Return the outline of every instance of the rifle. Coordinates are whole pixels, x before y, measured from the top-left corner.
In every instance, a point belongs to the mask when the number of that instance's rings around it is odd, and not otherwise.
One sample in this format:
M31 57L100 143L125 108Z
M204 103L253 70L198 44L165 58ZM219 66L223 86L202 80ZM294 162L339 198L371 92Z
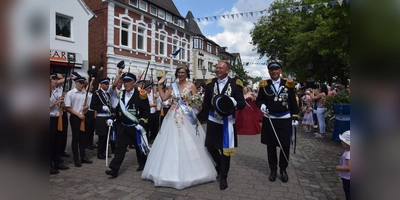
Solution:
M70 73L69 74L70 70L69 68L70 66L70 61L75 57L71 54L67 56L68 62L67 66L68 66L66 74L64 79L62 95L63 99L65 96L65 91L67 79L67 77L69 77L72 72ZM58 131L62 131L63 129L63 122L62 118L63 114L63 110L62 106L60 106L59 111L58 123L57 128Z
M145 75L145 76L142 83L142 86L141 88L144 88L144 85L143 84L145 84L146 76L147 76L147 72L149 67L150 61L148 61L148 64L145 71L143 72L140 78L140 79L137 80L136 83L140 81L140 80L143 76L144 73Z
M96 77L95 72L96 71L92 71L88 70L89 78L89 80L88 87L87 87L85 99L83 107L87 106L88 92L89 94L90 89L90 85L92 81L92 77ZM84 132L85 130L85 120L81 120L80 129L80 130ZM85 110L84 112L82 108L82 115L86 114L85 113ZM93 70L94 70L94 68L96 67L92 66Z

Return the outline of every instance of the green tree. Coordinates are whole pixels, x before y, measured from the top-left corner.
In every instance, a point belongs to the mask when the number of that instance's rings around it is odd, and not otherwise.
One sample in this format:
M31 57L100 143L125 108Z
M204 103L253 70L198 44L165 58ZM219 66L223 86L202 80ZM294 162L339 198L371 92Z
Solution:
M278 60L282 62L285 73L294 74L298 81L303 81L310 77L307 70L307 63L312 61L313 67L311 74L313 79L319 82L326 82L331 83L335 81L334 77L345 85L350 73L350 15L350 6L344 2L341 7L336 3L332 9L330 3L326 9L324 5L318 6L319 1L315 0L311 0L299 2L294 2L286 0L276 0L270 5L270 10L285 8L285 12L280 11L271 13L267 16L263 16L255 23L255 27L251 30L252 42L256 51L262 56L266 56L270 60ZM303 7L302 11L294 10L301 3ZM304 5L309 5L309 10L305 11ZM291 12L286 11L288 7L292 8ZM310 4L316 4L313 10Z

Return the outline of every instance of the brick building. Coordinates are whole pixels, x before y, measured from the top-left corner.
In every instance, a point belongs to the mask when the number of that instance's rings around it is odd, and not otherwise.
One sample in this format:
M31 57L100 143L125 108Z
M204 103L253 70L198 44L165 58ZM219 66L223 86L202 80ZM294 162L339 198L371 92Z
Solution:
M175 67L180 63L184 64L190 67L192 74L191 45L191 32L185 29L186 23L184 18L180 14L172 0L99 0L95 1L91 0L85 0L86 3L96 15L97 17L89 21L89 65L94 65L98 70L103 69L99 76L115 77L116 73L116 64L122 60L126 61L124 72L129 71L137 75L143 73L149 62L149 68L146 79L149 80L152 72L154 79L158 70L165 71L168 79L174 76ZM179 53L175 58L170 55L181 48Z

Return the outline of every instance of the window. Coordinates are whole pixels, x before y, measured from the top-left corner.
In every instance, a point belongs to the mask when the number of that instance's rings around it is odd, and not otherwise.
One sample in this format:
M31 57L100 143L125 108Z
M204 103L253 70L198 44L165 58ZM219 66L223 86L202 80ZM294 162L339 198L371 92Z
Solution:
M213 71L213 63L212 62L208 62L208 70L209 72Z
M218 48L216 47L215 49L217 57L219 55L218 52Z
M165 11L161 10L159 10L158 13L158 17L162 19L166 18L165 17Z
M156 16L157 16L157 8L155 6L151 5L150 8L150 13Z
M203 40L201 38L199 41L199 47L202 51L204 49L203 44Z
M180 24L179 23L179 18L174 16L173 19L174 19L173 23L176 25Z
M195 38L193 41L193 46L194 48L198 48L198 42L199 42L198 38Z
M198 70L202 70L200 69L203 68L203 60L202 59L198 59Z
M181 20L180 25L181 28L185 28L185 20Z
M126 46L130 46L129 43L130 45L129 38L130 34L129 33L130 28L130 24L126 22L122 22L121 25L121 27L120 32L121 30L120 37L120 45Z
M166 45L167 47L166 42L166 37L165 35L161 35L160 33L159 42L159 54L162 55L166 55Z
M136 0L129 0L129 4L134 6L137 7L138 1Z
M181 59L184 60L186 59L186 43L184 42L182 42L181 53Z
M207 52L212 53L212 44L211 43L207 43Z
M71 38L71 24L72 18L64 16L57 14L56 15L56 35L59 36L70 38Z
M172 52L175 52L178 48L178 39L173 39L172 50ZM179 59L179 56L178 57Z
M171 22L172 20L172 15L168 13L166 15L166 20L167 22Z
M145 45L146 43L145 33L145 28L143 27L139 27L138 25L137 34L137 49L143 50L147 50L145 49L146 45Z
M140 9L146 11L147 11L147 2L141 1L140 2Z

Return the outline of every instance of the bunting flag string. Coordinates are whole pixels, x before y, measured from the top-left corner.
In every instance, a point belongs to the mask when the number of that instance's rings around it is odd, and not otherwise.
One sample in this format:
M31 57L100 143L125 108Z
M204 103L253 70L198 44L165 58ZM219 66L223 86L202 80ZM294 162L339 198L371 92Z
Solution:
M247 17L252 17L256 16L257 17L260 15L264 15L268 13L276 13L276 14L280 12L284 13L285 11L289 13L300 11L307 11L311 9L321 8L322 5L326 8L334 8L337 2L340 8L343 4L343 0L333 0L335 1L317 3L308 5L295 6L284 8L276 8L268 10L266 9L259 11L254 11L241 13L237 13L213 16L204 17L200 18L196 18L181 20L177 20L173 22L161 21L162 22L149 23L148 26L149 28L153 23L155 27L156 26L162 26L166 25L173 24L177 25L181 23L187 22L187 23L207 21L211 21L214 19L215 21L223 19L237 19ZM351 0L344 0L345 4L349 4Z

